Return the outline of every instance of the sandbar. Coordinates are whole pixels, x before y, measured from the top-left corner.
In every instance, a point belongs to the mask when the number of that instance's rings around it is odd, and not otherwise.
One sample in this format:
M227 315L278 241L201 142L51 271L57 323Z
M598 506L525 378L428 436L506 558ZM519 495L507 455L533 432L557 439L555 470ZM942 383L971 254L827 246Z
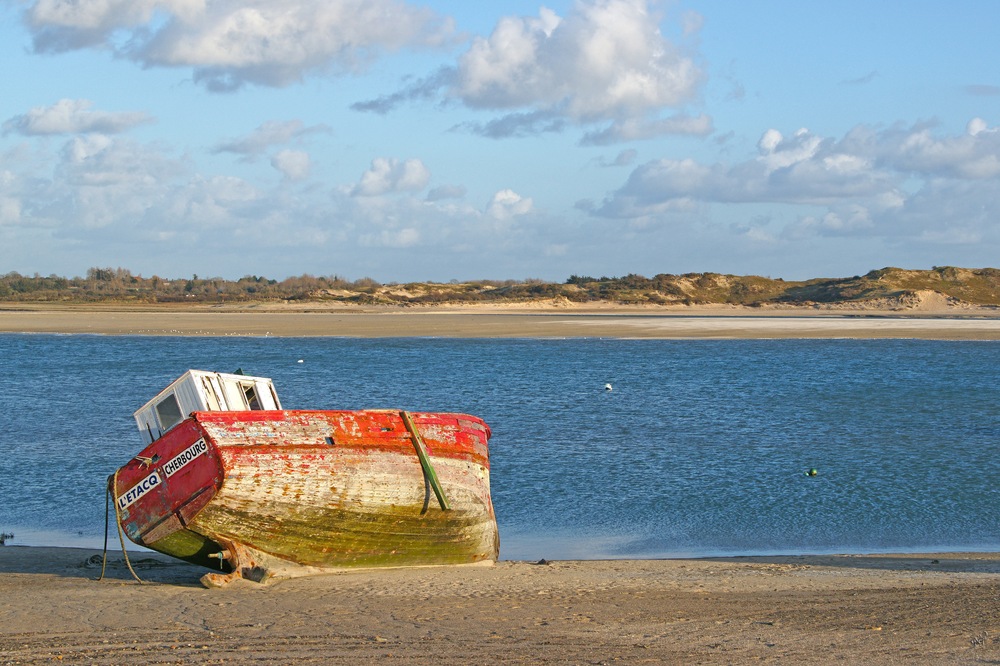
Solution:
M499 338L801 339L866 339L889 338L958 340L1000 340L1000 311L994 308L961 308L895 311L866 309L695 307L661 308L614 306L563 307L493 306L417 307L379 307L271 304L208 306L190 305L61 305L0 303L0 332L21 333L183 336L271 336Z
M256 584L241 580L224 589L203 590L197 579L205 570L158 554L132 553L132 565L144 583L134 581L119 551L110 551L104 580L98 581L102 554L94 549L0 546L0 664L249 663L314 664L661 664L854 663L885 664L996 663L1000 656L1000 555L988 553L755 557L714 559L499 562L495 566L355 571Z

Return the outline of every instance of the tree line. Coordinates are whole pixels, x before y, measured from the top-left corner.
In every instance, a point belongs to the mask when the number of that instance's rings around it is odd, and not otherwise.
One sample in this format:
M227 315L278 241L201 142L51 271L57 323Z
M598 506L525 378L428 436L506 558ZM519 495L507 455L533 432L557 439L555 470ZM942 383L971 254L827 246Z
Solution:
M1000 269L969 269L943 266L925 270L910 270L888 267L852 277L793 281L757 276L738 276L713 273L658 274L651 278L633 273L620 277L572 275L562 283L539 280L487 280L441 283L381 283L368 277L352 281L339 276L304 275L278 280L250 274L237 280L193 275L189 278L142 277L124 268L89 268L85 277L24 276L14 271L0 276L0 302L57 302L210 303L286 301L334 301L346 303L410 305L448 303L529 302L533 301L604 302L639 305L716 304L759 306L767 304L800 304L893 299L903 302L911 295L933 290L953 300L980 305L1000 305Z
M276 301L338 301L365 304L413 304L499 302L520 302L549 299L564 299L574 302L607 301L626 303L662 303L693 300L676 283L678 276L660 275L650 279L631 273L623 277L593 277L573 275L561 284L538 279L457 281L446 283L383 283L367 277L352 281L340 276L304 275L277 280L255 275L247 275L237 280L193 275L189 278L171 279L158 276L144 277L124 268L94 267L87 270L85 277L25 276L13 271L0 277L0 302L63 302L208 303ZM697 285L715 284L711 274L689 275Z

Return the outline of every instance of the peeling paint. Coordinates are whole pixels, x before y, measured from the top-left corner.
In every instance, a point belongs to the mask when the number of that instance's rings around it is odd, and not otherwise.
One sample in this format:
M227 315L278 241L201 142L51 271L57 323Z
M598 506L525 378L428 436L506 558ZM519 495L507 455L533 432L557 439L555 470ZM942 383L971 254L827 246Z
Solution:
M116 498L204 437L208 449L140 497L122 513L122 524L131 540L156 550L227 572L268 568L268 573L294 575L303 571L357 567L462 564L496 561L500 544L489 488L488 426L478 418L462 414L410 413L451 510L443 511L438 505L400 413L388 410L346 411L297 411L197 412L149 446L117 473ZM154 458L159 462L148 466L141 461Z

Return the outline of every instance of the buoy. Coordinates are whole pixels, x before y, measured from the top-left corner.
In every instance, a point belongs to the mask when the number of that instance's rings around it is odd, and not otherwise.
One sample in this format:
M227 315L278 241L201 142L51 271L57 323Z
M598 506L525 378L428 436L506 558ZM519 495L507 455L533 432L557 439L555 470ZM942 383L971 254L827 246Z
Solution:
M809 470L804 473L808 476L813 477L817 476L818 472L815 468L810 468Z
M605 390L608 391L612 391L612 386L610 383L606 383L605 386Z
M304 363L304 359L300 359L296 362L299 363Z

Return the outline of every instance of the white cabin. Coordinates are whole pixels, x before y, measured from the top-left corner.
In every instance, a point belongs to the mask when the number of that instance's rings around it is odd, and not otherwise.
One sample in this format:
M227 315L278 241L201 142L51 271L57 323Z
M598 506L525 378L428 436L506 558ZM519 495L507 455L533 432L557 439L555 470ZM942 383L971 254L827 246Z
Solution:
M282 409L271 379L239 374L220 373L197 370L189 370L134 413L134 418L147 444L157 439L171 428L187 418L190 413L196 411L227 411L278 410Z

